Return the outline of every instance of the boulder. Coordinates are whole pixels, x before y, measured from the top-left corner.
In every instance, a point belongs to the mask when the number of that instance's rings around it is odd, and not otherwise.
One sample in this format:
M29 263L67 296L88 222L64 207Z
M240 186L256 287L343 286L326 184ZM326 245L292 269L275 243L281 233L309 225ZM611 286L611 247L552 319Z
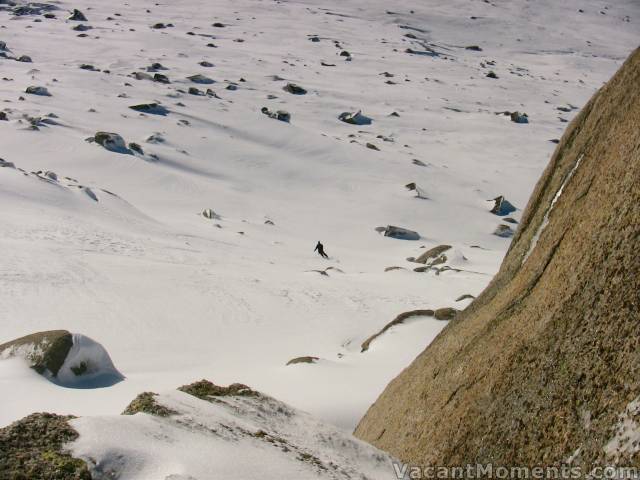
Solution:
M517 111L510 113L510 118L512 122L520 124L525 124L529 123L529 119L527 114L525 113L521 113Z
M270 110L266 107L262 107L261 112L266 115L272 118L288 123L290 122L291 116L289 112L282 110L278 110L274 112Z
M287 83L283 88L283 90L289 93L296 95L303 95L307 93L307 90L293 83Z
M509 226L507 225L501 224L494 230L493 234L500 237L505 238L511 238L514 234L515 233L513 229Z
M0 345L0 359L17 357L23 359L30 367L55 384L70 388L100 388L110 386L121 381L124 377L117 371L104 347L86 336L71 333L64 330L54 330L35 333Z
M446 307L444 308L440 308L434 311L434 317L439 320L452 320L458 314L459 310L450 307Z
M203 210L202 215L206 218L212 220L219 220L222 218L218 214L211 209L207 208Z
M505 197L501 195L489 201L494 201L494 205L490 211L492 213L499 216L504 216L509 214L515 211L516 207L509 202Z
M95 142L102 146L106 149L112 151L120 152L127 151L126 143L122 136L116 133L104 132L97 132L93 137Z
M80 10L76 9L74 9L70 17L68 17L68 20L73 21L79 21L84 22L88 21L86 17Z
M287 366L301 363L312 364L316 363L319 359L318 357L310 356L304 356L302 357L297 357L290 360L286 363Z
M435 259L441 257L443 253L453 248L449 245L439 245L428 250L422 254L414 260L416 263L427 264L430 260Z
M128 107L131 109L143 113L157 115L161 115L163 116L168 114L169 112L165 107L158 103L147 103L143 104L132 105Z
M422 237L416 232L402 227L392 226L390 225L385 228L384 232L384 236L403 240L418 240Z
M429 309L421 309L401 313L397 317L387 324L378 332L367 338L361 345L361 353L368 350L372 342L391 328L403 323L407 320L414 317L434 317L434 311Z
M355 125L369 125L372 123L372 119L362 114L361 111L358 111L354 113L348 112L344 112L340 114L338 118L343 122Z
M52 96L46 87L38 86L30 86L26 88L25 92L29 94L41 96Z
M190 76L186 78L194 83L201 84L212 84L216 82L214 80L210 78L200 74Z

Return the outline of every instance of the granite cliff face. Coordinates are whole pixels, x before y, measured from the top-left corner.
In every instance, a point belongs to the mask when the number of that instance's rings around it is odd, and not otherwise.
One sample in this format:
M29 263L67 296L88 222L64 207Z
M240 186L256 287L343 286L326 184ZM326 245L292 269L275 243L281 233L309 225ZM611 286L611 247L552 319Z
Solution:
M355 435L410 463L421 465L455 465L479 462L501 465L544 465L568 462L589 470L593 464L620 464L640 466L640 401L640 92L640 49L636 50L608 83L588 103L567 130L532 195L519 229L496 277L479 298L460 314L413 363L391 382L357 427Z

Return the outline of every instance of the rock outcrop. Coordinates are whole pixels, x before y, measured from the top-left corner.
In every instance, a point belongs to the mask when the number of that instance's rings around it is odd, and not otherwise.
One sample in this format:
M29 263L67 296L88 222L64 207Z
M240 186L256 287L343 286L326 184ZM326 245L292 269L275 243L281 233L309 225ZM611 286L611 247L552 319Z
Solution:
M449 465L482 464L530 466L571 464L587 474L594 465L640 465L638 413L640 390L640 229L640 48L633 53L616 75L594 96L568 128L533 193L500 271L488 287L465 311L460 313L410 366L393 380L357 426L356 435L414 465Z

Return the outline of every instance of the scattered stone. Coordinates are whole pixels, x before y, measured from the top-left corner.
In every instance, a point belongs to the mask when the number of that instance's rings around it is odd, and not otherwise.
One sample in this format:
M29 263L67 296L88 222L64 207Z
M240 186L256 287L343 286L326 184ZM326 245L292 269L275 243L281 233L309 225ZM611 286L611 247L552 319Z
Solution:
M486 75L487 78L496 79L498 79L499 78L495 72L493 71L489 71Z
M155 73L153 77L153 81L160 83L168 84L171 83L169 79L166 75L158 73Z
M206 218L212 220L220 220L222 217L212 210L213 209L208 208L204 210L203 209L202 215Z
M178 412L161 405L156 402L155 398L158 394L151 392L143 392L136 397L125 409L122 413L122 415L133 415L139 413L145 413L160 417L167 417L175 414Z
M292 94L297 95L305 95L307 92L307 90L293 83L287 83L283 88L283 90Z
M413 159L412 162L415 165L423 167L427 167L427 164L418 159Z
M126 152L127 150L126 144L122 136L119 135L119 134L107 132L97 132L93 138L95 142L103 147L108 150L118 152Z
M218 28L224 28L226 25L220 22L216 22L212 24L213 27Z
M262 107L261 112L266 115L272 118L288 123L290 122L291 116L287 111L282 110L278 110L275 112L271 111L266 107Z
M100 71L96 67L90 64L82 64L78 67L81 69L91 71Z
M135 152L141 155L144 155L144 152L142 148L139 144L132 142L130 143L129 143L128 147L130 150Z
M502 221L513 224L518 224L518 221L515 219L511 217L505 217L507 218L503 218Z
M405 185L405 188L410 191L415 191L416 193L416 198L424 199L428 199L428 198L425 191L421 188L414 182Z
M211 401L213 397L238 396L245 396L255 397L260 395L259 392L253 390L249 387L245 385L237 383L232 384L227 387L218 386L207 380L204 379L178 388L178 390L207 401Z
M45 96L52 96L46 87L38 86L29 86L25 91L26 93L34 95Z
M422 254L414 260L416 263L427 264L431 260L437 260L443 257L443 253L453 248L449 245L439 245L428 250ZM446 262L446 256L444 256L444 261L443 261L437 263L442 263ZM432 262L432 266L436 263Z
M490 212L496 215L500 216L504 216L509 214L515 211L516 207L511 204L505 197L501 195L493 199L494 205Z
M460 296L454 301L459 302L468 299L475 299L475 296L474 296L470 294L465 294Z
M366 145L367 148L370 149L377 151L380 151L379 146L378 148L375 144L367 142Z
M215 65L207 61L203 61L199 62L199 65L203 67L209 68L214 66Z
M301 363L312 364L316 363L319 359L318 357L310 356L304 356L302 357L297 357L290 360L286 363L287 367L289 365L299 364Z
M188 93L192 95L199 96L204 96L204 92L201 91L201 90L196 87L191 87L188 89Z
M391 267L386 267L384 270L384 272L386 272L398 270L407 270L403 267L397 266L389 266Z
M192 82L199 84L212 84L216 82L214 80L210 78L200 74L196 74L188 77L186 78Z
M141 104L133 105L129 106L129 108L139 112L147 114L160 115L166 115L170 112L166 108L158 103L149 103L145 104Z
M404 323L408 319L414 317L426 316L430 317L434 316L434 311L429 309L416 310L405 312L400 314L393 320L383 327L380 331L366 339L361 345L361 353L367 351L374 340L394 326Z
M90 30L94 27L88 25L80 24L73 27L72 26L72 30L82 32Z
M504 238L509 238L513 236L514 232L514 231L510 226L502 224L500 224L495 230L493 233L495 235Z
M8 121L8 118L6 112L0 111L0 121Z
M449 307L444 307L446 308L442 308L435 310L434 315L437 320L450 320L454 318L459 312L459 310Z
M384 236L387 237L404 240L420 240L420 235L416 232L402 227L392 226L390 225L385 228L384 232Z
M26 55L21 55L20 57L16 58L16 61L24 63L32 63L32 59L30 56Z
M343 112L337 117L343 122L355 125L369 125L372 123L372 119L362 114L360 110L354 113L348 112Z
M483 51L483 49L477 45L469 45L471 46L466 46L465 49L467 50L481 52L479 51Z
M517 111L510 113L510 117L511 121L520 124L525 124L529 123L528 115L525 113L521 113Z
M80 10L76 9L74 9L71 16L67 19L73 21L80 21L84 22L88 21L86 17Z
M163 23L159 22L151 26L152 29L164 29L168 27Z

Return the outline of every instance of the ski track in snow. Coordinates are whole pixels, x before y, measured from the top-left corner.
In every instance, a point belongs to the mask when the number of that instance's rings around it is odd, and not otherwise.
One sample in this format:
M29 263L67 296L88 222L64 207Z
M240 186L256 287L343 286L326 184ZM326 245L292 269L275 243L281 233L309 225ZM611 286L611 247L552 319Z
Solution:
M91 337L103 345L126 380L105 389L68 389L51 384L14 361L0 361L0 425L42 410L79 415L117 414L141 391L164 391L203 377L220 384L242 382L341 427L351 429L382 390L442 329L445 323L427 319L392 328L361 354L360 343L405 310L468 305L454 300L464 294L478 295L498 268L509 241L490 234L499 222L487 200L502 195L522 210L564 127L577 111L561 112L556 107L582 106L638 44L639 5L631 0L606 5L594 0L481 1L324 1L220 1L186 0L166 3L83 0L75 4L62 0L54 20L0 11L0 38L14 56L30 55L33 64L0 57L0 107L9 119L0 123L0 157L18 168L0 167L0 343L37 331L60 328ZM415 273L407 258L439 244L453 245L461 254L449 263L464 272ZM84 140L98 131L115 132L143 147L144 155L111 152ZM398 225L421 233L421 241L400 241L377 234L375 226ZM130 77L156 61L164 64L170 85ZM158 101L170 111L167 115L140 115L128 106ZM92 29L79 38L67 10L82 9ZM373 119L372 125L349 125L338 120L339 113L359 111ZM290 112L291 123L276 121L261 113L261 107ZM531 123L522 126L495 112L526 111ZM321 357L320 363L285 366L289 358L307 355ZM188 87L211 88L220 98L187 94ZM282 90L288 81L306 88L307 95L293 95ZM193 74L207 75L217 83L202 86L186 79ZM322 260L312 252L319 239L334 260ZM415 181L429 199L418 199L403 186ZM23 93L29 85L47 87L51 97ZM24 115L52 120L32 130ZM59 180L50 182L28 172L54 171ZM199 213L211 207L222 219L209 221ZM325 276L310 271L338 265ZM409 54L406 49L421 53L431 48L440 55ZM146 142L151 134L160 134L165 141ZM80 64L90 64L103 71L80 70ZM158 22L175 25L164 29L150 28ZM407 269L383 272L390 265ZM482 51L464 49L476 44Z

